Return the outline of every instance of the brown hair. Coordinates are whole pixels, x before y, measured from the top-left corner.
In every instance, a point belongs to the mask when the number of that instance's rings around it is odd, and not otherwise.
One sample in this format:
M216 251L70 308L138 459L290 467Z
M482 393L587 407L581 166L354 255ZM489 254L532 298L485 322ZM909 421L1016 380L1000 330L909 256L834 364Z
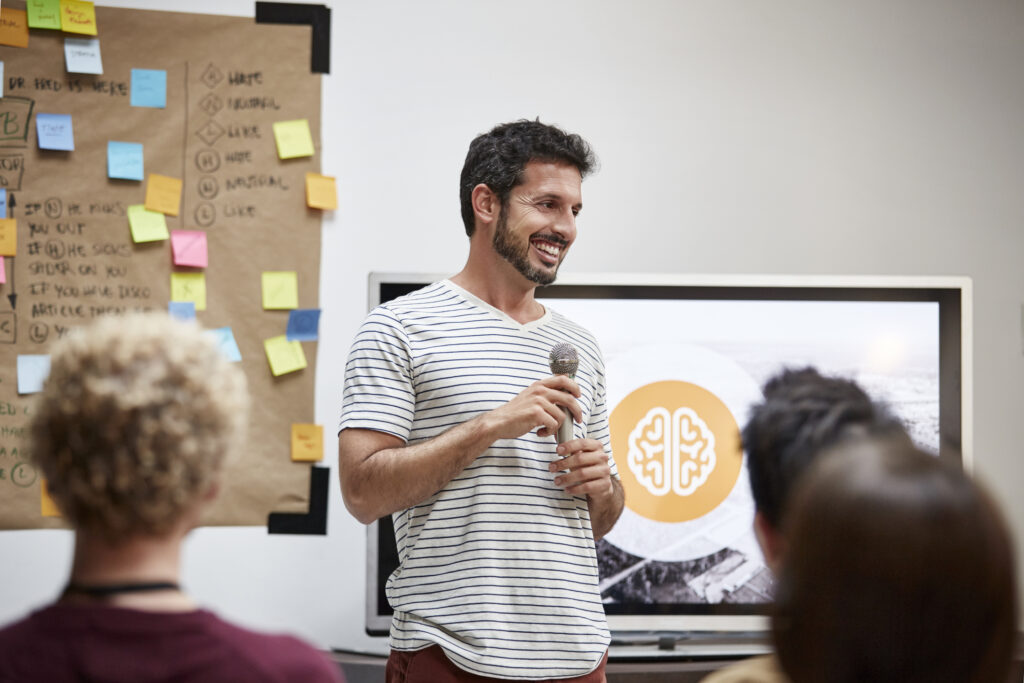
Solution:
M795 683L871 681L875 683L952 683L1005 681L1008 675L1016 633L1016 593L1013 549L1006 524L989 495L960 469L901 441L861 440L818 460L796 489L790 514L784 520L789 546L779 583L772 629L782 666Z
M244 375L194 323L184 323L161 313L104 318L73 333L53 347L50 375L36 402L30 426L31 454L46 480L51 496L71 524L94 531L113 541L136 535L160 535L169 531L214 484L226 456L235 451L244 435L248 406Z

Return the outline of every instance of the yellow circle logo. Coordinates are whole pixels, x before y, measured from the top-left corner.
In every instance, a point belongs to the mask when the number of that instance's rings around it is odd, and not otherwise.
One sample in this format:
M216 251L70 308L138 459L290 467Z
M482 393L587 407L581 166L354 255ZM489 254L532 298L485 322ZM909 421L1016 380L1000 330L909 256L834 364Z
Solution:
M622 399L612 411L610 424L612 449L625 491L626 506L643 517L661 522L681 522L695 519L708 513L725 500L735 485L741 470L742 458L738 426L730 410L715 394L695 384L681 381L658 381L638 388Z

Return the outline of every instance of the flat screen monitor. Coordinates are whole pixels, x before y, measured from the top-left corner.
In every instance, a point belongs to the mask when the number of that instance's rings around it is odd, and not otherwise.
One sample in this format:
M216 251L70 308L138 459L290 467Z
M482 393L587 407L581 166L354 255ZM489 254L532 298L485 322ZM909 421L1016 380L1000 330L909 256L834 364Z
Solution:
M752 532L753 504L738 435L765 381L783 368L815 367L824 373L855 379L874 397L885 402L904 420L918 445L969 467L971 454L970 279L957 277L739 276L604 275L566 277L537 291L537 298L594 333L605 357L613 455L627 495L626 510L612 531L598 542L600 589L614 639L621 643L655 634L764 634L773 581ZM383 587L398 562L390 519L382 519L368 528L367 587L367 632L373 635L387 634L391 615ZM442 276L372 273L369 284L370 308L424 286ZM697 432L717 438L717 458L700 466L655 454L682 451Z

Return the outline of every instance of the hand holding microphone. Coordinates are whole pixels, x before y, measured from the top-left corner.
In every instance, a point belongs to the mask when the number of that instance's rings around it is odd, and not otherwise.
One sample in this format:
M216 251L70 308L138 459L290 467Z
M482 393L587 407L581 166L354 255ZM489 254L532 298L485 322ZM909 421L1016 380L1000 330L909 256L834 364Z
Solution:
M579 358L576 349L570 344L562 342L554 345L549 355L549 365L553 375L564 375L574 379L579 363ZM564 418L557 430L556 438L558 445L573 439L573 416L568 409L562 406Z

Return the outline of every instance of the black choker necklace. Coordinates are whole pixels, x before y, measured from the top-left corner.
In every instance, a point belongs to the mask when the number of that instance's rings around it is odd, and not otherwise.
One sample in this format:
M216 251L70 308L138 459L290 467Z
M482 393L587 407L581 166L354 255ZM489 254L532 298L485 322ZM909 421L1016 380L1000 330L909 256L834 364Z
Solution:
M180 587L176 582L166 581L154 581L152 582L133 582L95 585L70 582L64 590L64 594L80 594L96 598L103 598L120 594L163 591L179 591Z

